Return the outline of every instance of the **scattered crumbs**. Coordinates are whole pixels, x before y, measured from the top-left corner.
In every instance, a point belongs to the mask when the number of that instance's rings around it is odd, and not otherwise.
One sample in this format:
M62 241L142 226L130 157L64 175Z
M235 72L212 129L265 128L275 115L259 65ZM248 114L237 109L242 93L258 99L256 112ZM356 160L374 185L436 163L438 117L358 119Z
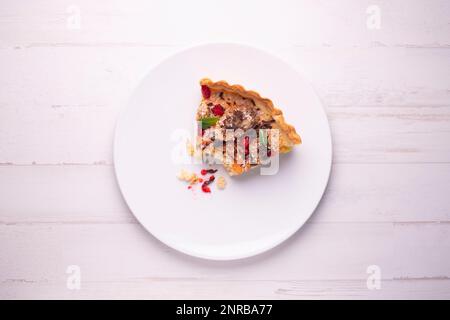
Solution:
M182 168L177 177L178 177L179 180L185 181L191 183L189 184L194 184L198 182L198 176L194 172L190 172Z
M201 183L201 190L206 193L210 193L211 191L209 185L216 181L217 181L217 189L225 189L227 183L224 176L220 176L216 179L213 173L218 171L215 169L205 169L201 170L201 174L205 177L202 177L194 172L189 171L185 169L181 169L177 177L179 180L184 181L189 183L187 189L194 189L194 185ZM210 174L209 177L205 175Z
M185 181L188 174L188 173L185 169L181 169L177 176L178 179L181 180Z

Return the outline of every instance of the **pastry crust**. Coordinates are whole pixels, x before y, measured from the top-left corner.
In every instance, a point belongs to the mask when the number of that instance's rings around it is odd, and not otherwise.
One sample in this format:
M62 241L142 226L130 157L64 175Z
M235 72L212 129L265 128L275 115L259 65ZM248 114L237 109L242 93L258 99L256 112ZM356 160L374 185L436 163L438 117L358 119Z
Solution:
M226 91L240 95L246 98L250 98L259 101L266 106L268 112L273 118L279 127L286 135L293 144L301 144L302 141L300 137L293 126L286 123L281 110L276 108L273 103L270 99L261 97L260 94L255 91L250 90L246 90L243 86L239 85L231 85L224 81L223 80L215 82L208 78L204 78L200 80L200 85L205 85L214 90L221 90ZM282 147L280 144L280 151L283 152Z

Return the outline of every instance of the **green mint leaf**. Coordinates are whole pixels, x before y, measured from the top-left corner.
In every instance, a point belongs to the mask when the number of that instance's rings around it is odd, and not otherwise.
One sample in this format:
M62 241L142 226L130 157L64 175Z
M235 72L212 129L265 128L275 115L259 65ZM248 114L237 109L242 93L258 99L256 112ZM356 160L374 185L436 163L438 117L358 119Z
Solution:
M201 119L202 129L208 129L210 127L215 125L219 119L218 117L206 117Z

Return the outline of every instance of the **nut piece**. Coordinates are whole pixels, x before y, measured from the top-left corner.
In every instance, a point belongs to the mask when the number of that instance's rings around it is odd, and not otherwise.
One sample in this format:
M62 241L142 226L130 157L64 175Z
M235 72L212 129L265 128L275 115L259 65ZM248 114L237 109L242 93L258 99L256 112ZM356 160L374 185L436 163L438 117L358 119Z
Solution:
M184 170L186 169L181 169L177 176L178 179L184 181L188 180L187 179L188 173L189 175L188 171Z
M198 182L198 178L197 174L193 173L191 173L191 174L188 181L191 183L189 184L196 184Z
M198 176L194 172L190 172L182 168L177 177L178 177L179 180L186 181L192 184L194 184L198 182Z
M225 177L221 176L219 176L216 181L217 185L217 188L222 190L225 189L227 183Z

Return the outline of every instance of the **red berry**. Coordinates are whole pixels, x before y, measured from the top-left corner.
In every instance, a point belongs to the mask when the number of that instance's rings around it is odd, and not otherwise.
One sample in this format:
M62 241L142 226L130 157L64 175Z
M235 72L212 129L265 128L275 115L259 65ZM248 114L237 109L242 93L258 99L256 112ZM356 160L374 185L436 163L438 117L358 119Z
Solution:
M212 174L217 172L219 170L215 169L202 169L201 172L202 175L207 175L205 174L210 173Z
M247 148L249 145L249 138L250 137L246 136L244 138L244 146Z
M213 175L211 175L209 179L209 181L210 183L215 180L215 176Z
M210 98L211 92L208 86L204 85L202 85L201 88L201 90L203 98L207 99Z
M249 138L250 137L246 136L244 138L244 145L245 155L248 155L249 153Z
M222 116L224 113L224 108L219 104L216 105L212 108L211 109L212 113L216 116Z
M209 187L207 185L203 184L201 188L202 188L202 191L206 193L210 193L211 191Z

